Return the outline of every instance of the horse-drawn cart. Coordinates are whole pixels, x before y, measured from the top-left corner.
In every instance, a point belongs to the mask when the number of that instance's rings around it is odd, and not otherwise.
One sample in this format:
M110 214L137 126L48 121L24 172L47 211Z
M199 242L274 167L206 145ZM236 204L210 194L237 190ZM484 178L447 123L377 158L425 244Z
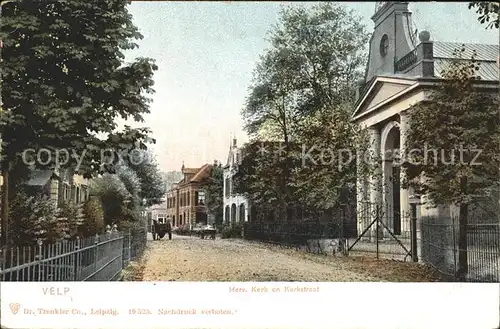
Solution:
M172 227L170 222L168 221L165 223L160 223L156 220L153 221L153 226L152 230L153 240L157 240L162 239L167 233L170 241L172 238Z

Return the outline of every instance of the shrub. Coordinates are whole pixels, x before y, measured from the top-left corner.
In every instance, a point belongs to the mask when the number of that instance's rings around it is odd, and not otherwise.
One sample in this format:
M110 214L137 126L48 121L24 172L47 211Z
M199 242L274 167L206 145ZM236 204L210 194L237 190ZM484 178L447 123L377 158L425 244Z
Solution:
M90 191L90 194L99 198L104 212L104 223L108 225L112 225L114 221L128 217L128 214L124 214L124 212L127 208L123 202L130 197L130 193L127 190L126 186L117 175L110 174L106 174L101 177L92 180Z
M81 235L85 236L89 236L94 235L100 233L104 230L104 211L100 200L98 197L92 196L83 204L82 210L84 218L81 226L79 230Z
M78 230L84 221L84 217L82 207L70 201L64 201L60 206L58 210L58 219L64 229L65 237L70 238L78 235Z
M42 239L45 243L53 243L63 238L65 234L65 225L57 217L58 214L55 205L50 199L39 196L29 196L21 192L12 200L10 211L10 216L13 220L10 227L11 233L11 242L17 245L34 244L38 238Z
M239 223L235 223L235 224L228 226L223 227L222 230L221 234L221 238L225 239L226 238L241 238L242 227L244 227Z

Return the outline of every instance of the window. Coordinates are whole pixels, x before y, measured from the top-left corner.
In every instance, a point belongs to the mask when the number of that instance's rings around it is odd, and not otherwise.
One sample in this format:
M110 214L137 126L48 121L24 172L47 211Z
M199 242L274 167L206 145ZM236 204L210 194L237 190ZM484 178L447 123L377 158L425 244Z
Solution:
M190 192L187 192L187 204L188 206L191 205Z
M380 53L382 57L385 57L387 55L389 46L389 42L387 34L384 34L381 39L380 46Z
M64 188L64 199L65 201L69 199L70 197L70 189L69 185L66 185L65 183Z
M87 188L85 187L81 187L81 202L85 202L87 199Z
M225 197L229 197L230 191L230 181L228 177L227 179L226 177L224 186L225 192Z
M199 194L198 195L197 204L201 205L205 205L205 193L201 191L197 193Z

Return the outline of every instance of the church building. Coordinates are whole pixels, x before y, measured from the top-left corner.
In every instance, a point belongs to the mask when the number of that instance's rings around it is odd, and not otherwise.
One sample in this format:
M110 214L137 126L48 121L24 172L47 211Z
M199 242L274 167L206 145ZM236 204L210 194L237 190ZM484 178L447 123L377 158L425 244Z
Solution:
M383 216L386 224L396 236L409 234L410 226L407 222L409 218L411 191L402 189L400 185L402 172L391 154L404 154L405 133L409 126L406 111L413 105L426 99L433 88L440 83L441 71L455 58L454 49L465 48L466 59L476 50L476 58L480 65L480 70L476 72L480 79L478 86L486 92L499 92L499 66L498 61L499 45L481 44L467 44L437 41L432 40L432 34L428 31L417 31L413 28L411 13L408 8L408 2L378 2L373 17L374 29L369 46L369 57L366 68L364 80L358 82L358 96L352 121L367 129L371 138L370 145L371 152L380 155L379 172L368 178L358 173L357 196L358 230L360 234L372 221L375 215L374 206L379 205L383 210ZM417 211L418 216L454 216L458 210L453 206L442 206L430 209L426 204L425 194Z

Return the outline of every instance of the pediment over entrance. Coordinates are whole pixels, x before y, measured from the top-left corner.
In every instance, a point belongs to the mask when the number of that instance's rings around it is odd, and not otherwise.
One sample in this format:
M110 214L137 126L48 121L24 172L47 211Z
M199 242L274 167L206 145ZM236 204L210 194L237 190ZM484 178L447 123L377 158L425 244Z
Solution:
M416 80L405 78L399 78L377 77L372 83L368 90L362 95L360 95L360 99L353 114L353 118L357 117L366 112L368 112L379 105L385 102L398 97L402 95L418 82Z

